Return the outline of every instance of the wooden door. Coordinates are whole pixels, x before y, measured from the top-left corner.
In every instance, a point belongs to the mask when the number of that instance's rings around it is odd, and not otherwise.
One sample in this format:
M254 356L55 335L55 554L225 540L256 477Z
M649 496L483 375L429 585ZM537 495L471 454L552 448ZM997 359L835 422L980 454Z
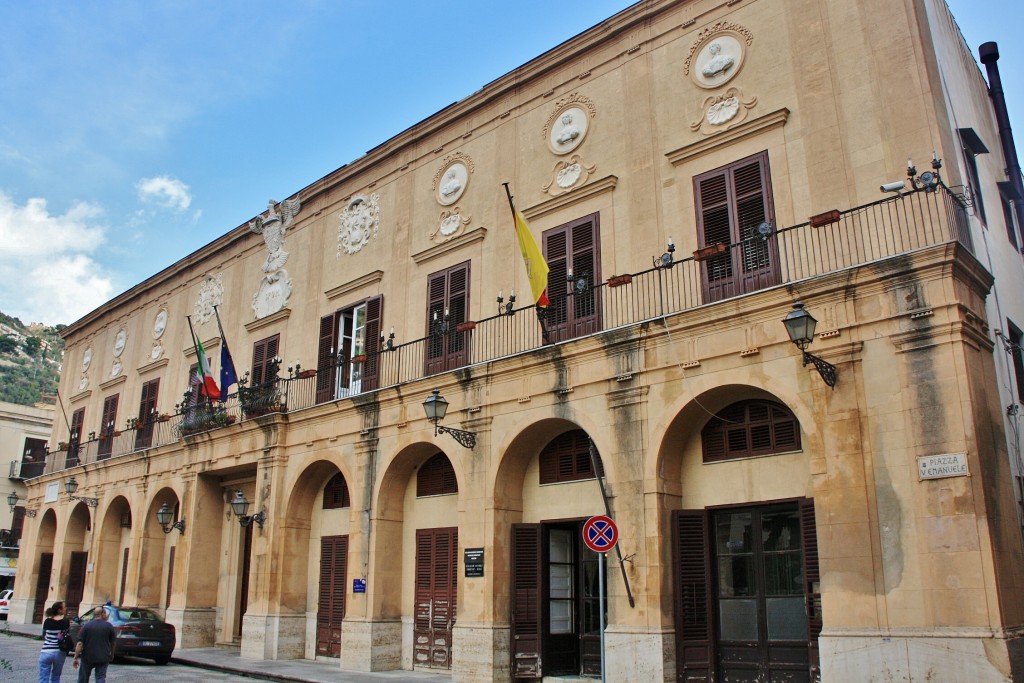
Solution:
M176 550L176 546L172 546L169 551L168 568L166 588L165 599L165 609L170 606L172 592ZM126 548L125 561L127 564L127 550Z
M42 623L49 591L49 583L52 571L53 553L40 553L39 570L37 578L35 600L33 614L33 623Z
M84 592L88 557L88 552L71 552L67 591L65 601L66 610L68 618L77 617Z
M414 665L422 667L451 669L451 657L452 630L456 615L457 567L457 528L417 529L416 538L414 641Z
M317 623L317 655L321 656L340 657L342 624L346 609L347 568L348 535L321 537L320 572Z
M512 638L510 656L513 679L540 679L543 674L541 651L542 605L542 578L541 548L542 528L540 524L516 524L512 526L511 626Z
M235 632L236 637L241 637L243 621L244 616L247 611L249 584L249 577L251 566L251 557L253 530L253 524L251 524L243 529L242 566L240 580L240 589L239 604Z
M123 551L123 555L118 605L123 605L125 595L128 566L129 556L129 549L127 546Z
M553 342L563 341L595 333L601 329L601 303L594 288L600 281L599 214L593 214L544 232L542 238L545 257L550 269L548 279L548 291L551 302L544 315L544 323L548 333L548 339ZM576 282L582 279L586 284L582 292L576 288ZM573 280L569 283L568 276L571 271Z

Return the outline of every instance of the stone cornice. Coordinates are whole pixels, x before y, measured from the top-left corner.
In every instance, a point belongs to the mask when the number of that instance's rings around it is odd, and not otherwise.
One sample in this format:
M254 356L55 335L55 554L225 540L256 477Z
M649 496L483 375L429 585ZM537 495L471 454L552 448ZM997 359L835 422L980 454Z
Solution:
M277 312L261 319L255 320L249 323L245 324L245 329L250 333L268 326L279 321L287 320L291 312L291 308L284 308Z
M204 350L207 354L207 358L211 358L209 352L218 348L220 343L220 337L214 337L209 340L203 341ZM193 359L197 357L197 351L194 345L184 348L182 352L186 358ZM143 367L139 369L140 373L143 371ZM144 368L148 368L148 366L144 366Z
M370 273L337 286L325 292L327 299L332 300L344 296L365 286L381 283L384 273L380 270L375 270Z
M104 391L108 390L122 383L126 382L127 378L126 374L122 373L119 376L101 383L99 384L99 388Z
M142 375L163 367L169 364L170 360L166 357L142 366L137 369L137 374Z
M669 152L665 154L671 164L676 165L727 144L732 143L775 128L784 126L790 113L786 107L753 119L749 120L728 130L702 139Z
M580 202L603 193L613 191L617 185L618 178L614 175L610 175L583 186L577 190L553 198L522 210L523 216L529 220Z
M414 262L420 264L428 262L443 255L473 243L483 240L487 232L486 228L480 227L470 231L459 237L419 252L412 255Z

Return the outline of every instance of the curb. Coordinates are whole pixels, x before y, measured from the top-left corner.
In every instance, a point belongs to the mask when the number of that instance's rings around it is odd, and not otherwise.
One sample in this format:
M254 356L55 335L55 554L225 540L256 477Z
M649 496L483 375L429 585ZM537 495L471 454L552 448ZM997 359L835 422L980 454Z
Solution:
M316 681L309 679L285 676L271 673L264 673L256 672L215 664L180 658L172 656L171 662L177 664L190 667L230 674L255 680L272 681L276 683L316 683Z

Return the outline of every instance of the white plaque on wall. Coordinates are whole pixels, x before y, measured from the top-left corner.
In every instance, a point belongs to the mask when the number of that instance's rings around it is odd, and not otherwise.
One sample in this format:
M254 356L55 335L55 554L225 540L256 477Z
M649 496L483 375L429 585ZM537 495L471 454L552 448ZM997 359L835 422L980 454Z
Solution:
M953 477L968 476L967 453L949 453L943 454L917 457L920 480Z

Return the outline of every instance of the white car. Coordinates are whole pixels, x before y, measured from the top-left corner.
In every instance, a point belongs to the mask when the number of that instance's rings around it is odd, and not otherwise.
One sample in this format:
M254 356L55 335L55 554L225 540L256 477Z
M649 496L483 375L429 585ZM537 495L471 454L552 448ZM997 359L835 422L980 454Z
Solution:
M13 589L6 589L0 592L0 620L7 620L9 609L8 603L13 594Z

